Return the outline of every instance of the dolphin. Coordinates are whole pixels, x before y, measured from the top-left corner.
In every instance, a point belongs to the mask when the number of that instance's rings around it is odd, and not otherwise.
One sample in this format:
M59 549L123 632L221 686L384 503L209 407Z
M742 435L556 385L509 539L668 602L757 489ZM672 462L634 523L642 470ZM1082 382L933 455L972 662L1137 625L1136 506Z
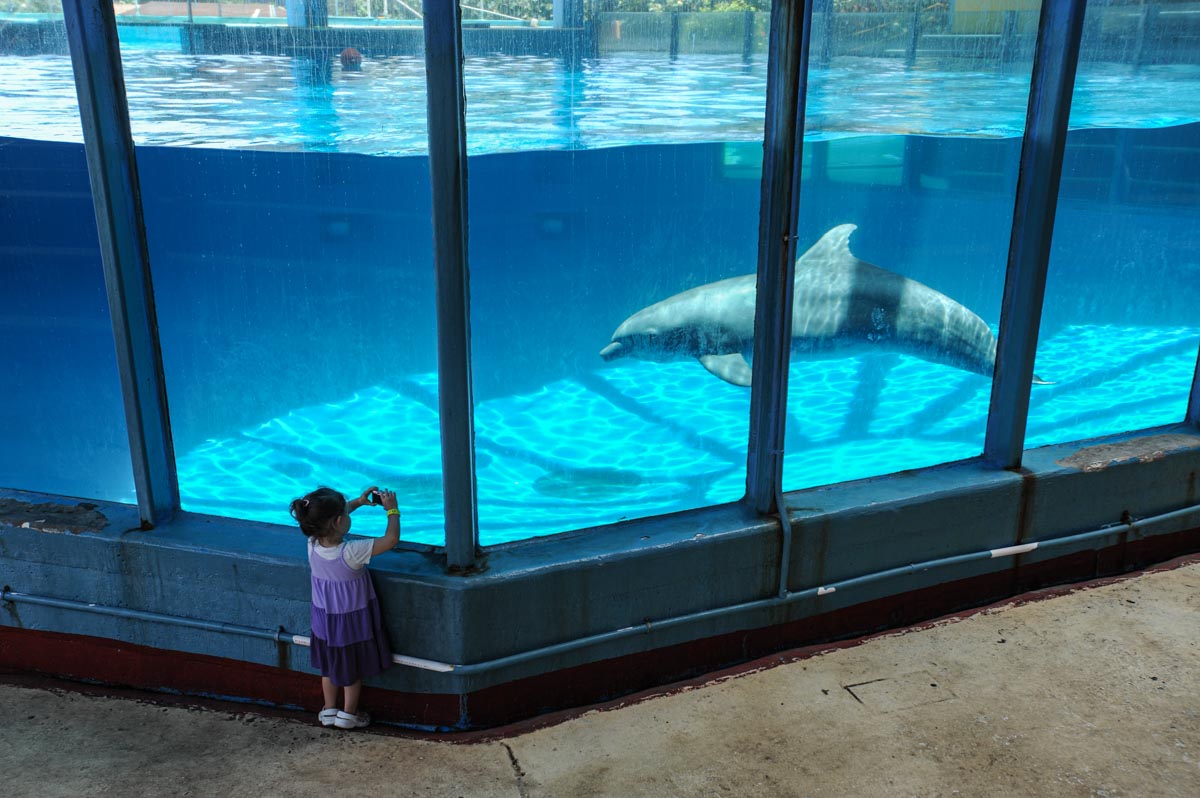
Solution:
M845 224L833 228L797 260L795 271L791 347L794 356L810 359L853 356L873 352L898 352L989 377L993 376L997 341L987 324L971 310L924 284L858 259L847 244L857 225ZM694 357L712 374L733 385L750 387L752 371L746 356L752 352L757 277L753 274L730 278L689 289L643 309L623 321L599 355L607 362L626 355L657 362Z

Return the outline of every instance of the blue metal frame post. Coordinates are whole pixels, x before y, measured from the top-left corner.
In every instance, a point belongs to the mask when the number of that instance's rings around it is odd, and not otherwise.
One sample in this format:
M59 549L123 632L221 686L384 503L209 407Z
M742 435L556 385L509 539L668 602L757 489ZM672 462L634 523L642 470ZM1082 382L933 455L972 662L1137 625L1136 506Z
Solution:
M438 338L438 385L443 474L447 564L451 570L467 569L475 563L478 534L470 344L469 273L467 254L467 168L464 90L462 72L461 10L457 2L439 0L424 5L424 28L428 107L429 150L432 192Z
M910 23L909 41L906 50L906 65L911 66L915 66L920 39L922 0L913 0L913 8Z
M99 240L123 396L140 517L144 529L171 518L180 504L139 183L112 2L105 0L63 0L63 10L78 97Z
M1197 362L1192 385L1185 419L1185 423L1200 428L1200 353L1198 353Z
M771 21L759 237L755 331L750 410L750 434L747 473L747 500L761 514L774 508L781 478L791 333L797 225L813 0L780 0L774 4Z
M998 468L1015 468L1021 464L1035 357L1067 130L1086 5L1086 0L1064 0L1042 3L1018 177L995 368L983 456L986 463Z

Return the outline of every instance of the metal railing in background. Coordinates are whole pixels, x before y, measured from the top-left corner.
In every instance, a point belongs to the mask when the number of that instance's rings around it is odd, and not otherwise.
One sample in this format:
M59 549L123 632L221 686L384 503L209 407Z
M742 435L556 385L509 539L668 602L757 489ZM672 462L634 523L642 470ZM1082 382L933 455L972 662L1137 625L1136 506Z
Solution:
M908 10L866 12L813 8L812 62L821 67L837 57L897 58L912 64L920 57L1004 65L1027 60L1032 56L1039 18L1039 11L1002 10L987 12L952 12L949 6L917 0ZM700 53L766 53L766 12L604 12L593 13L588 21L594 55L622 52L660 53L671 58ZM1128 63L1197 63L1200 59L1200 6L1152 2L1136 6L1090 3L1086 19L1086 48L1081 50L1080 60Z
M601 0L545 0L527 5L507 5L501 0L470 0L460 7L466 29L541 28L537 37L498 37L486 45L489 52L518 54L545 53L551 40L570 38L559 49L577 48L584 55L595 57L624 52L658 53L670 59L699 54L741 54L748 61L767 52L768 11L639 12L611 11L612 4ZM895 58L913 66L921 59L972 69L1028 63L1036 37L1038 12L1006 9L974 12L955 11L952 4L915 0L908 5L888 4L889 11L852 11L824 0L816 0L813 13L812 62L819 67L841 57ZM189 24L253 22L264 27L351 27L371 30L378 38L376 53L387 54L389 35L402 37L423 24L424 0L140 0L116 3L118 22L132 24L187 20ZM1200 64L1200 3L1153 0L1135 5L1093 0L1089 4L1080 61L1137 64ZM44 52L36 26L15 26L6 29L5 50ZM23 0L20 11L3 14L7 18L58 16L57 0ZM243 53L249 31L240 36L204 38L209 52Z
M307 16L324 20L318 26L337 24L338 18L343 21L360 20L383 26L400 23L420 24L424 15L422 0L135 0L135 2L113 2L118 20L147 19L161 20L186 17L190 23L213 19L237 21L246 20L265 21L274 20L303 27L313 25L297 15L295 8ZM562 0L548 0L536 7L537 14L523 17L489 6L493 0L472 0L459 6L465 13L464 22L470 24L484 22L494 25L539 26L560 26Z

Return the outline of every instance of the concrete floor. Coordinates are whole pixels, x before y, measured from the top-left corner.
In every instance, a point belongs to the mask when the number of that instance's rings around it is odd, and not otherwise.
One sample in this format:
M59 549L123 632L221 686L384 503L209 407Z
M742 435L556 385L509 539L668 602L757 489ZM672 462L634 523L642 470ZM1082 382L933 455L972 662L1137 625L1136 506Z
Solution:
M1200 796L1200 558L1191 557L1168 568L1039 600L1009 604L800 659L795 653L625 701L482 735L441 740L382 731L332 732L308 719L213 702L203 706L140 694L112 694L9 676L0 687L0 764L6 796L330 796L351 789L359 795L542 798L669 796L1138 796Z

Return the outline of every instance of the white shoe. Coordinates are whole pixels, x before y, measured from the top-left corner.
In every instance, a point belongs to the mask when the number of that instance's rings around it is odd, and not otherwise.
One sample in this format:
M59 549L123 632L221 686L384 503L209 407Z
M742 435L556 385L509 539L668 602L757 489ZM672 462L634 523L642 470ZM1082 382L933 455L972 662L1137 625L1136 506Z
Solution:
M335 708L330 708L324 709L319 713L319 720L321 725L325 727L332 727L335 725L336 719L339 713L339 710Z
M333 725L340 729L352 729L366 727L370 722L369 714L360 711L357 715L338 710L336 714L336 718Z

